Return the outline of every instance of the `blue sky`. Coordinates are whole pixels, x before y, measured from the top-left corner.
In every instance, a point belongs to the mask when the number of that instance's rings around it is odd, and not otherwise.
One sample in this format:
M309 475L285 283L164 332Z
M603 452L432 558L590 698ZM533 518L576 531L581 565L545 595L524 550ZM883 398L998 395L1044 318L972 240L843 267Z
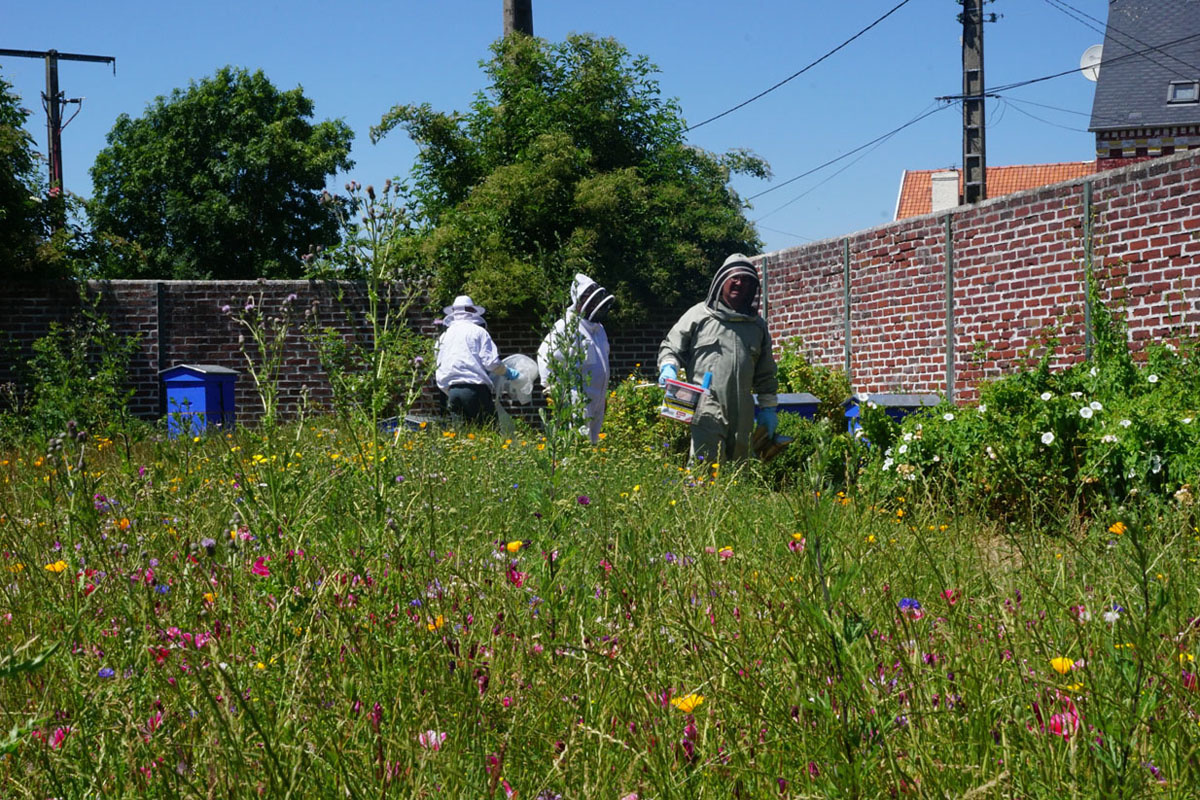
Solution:
M82 111L63 132L65 187L86 197L92 193L89 169L119 113L139 116L154 99L229 64L263 71L282 90L301 86L315 104L316 118L343 118L356 133L349 176L365 184L408 173L416 150L400 130L374 146L366 132L394 104L427 102L440 111L463 110L484 83L479 64L500 32L502 0L406 0L402 2L266 2L262 0L58 2L7 0L0 48L115 56L116 76L106 64L60 61L60 87L69 98L84 97ZM773 180L738 179L734 185L743 198L764 191L863 145L942 105L933 98L961 93L961 28L956 0L910 0L881 23L808 72L734 113L689 132L689 143L713 151L745 147L769 161ZM767 0L664 2L660 0L533 0L535 34L556 41L575 31L613 37L659 66L662 94L677 98L690 125L730 108L802 69L899 4L902 0L860 0L854 3L807 0ZM861 230L892 220L903 170L958 166L961 162L961 107L952 104L875 145L755 199L749 211L769 251ZM1101 42L1108 0L997 0L985 9L1002 17L985 28L985 78L990 87L1074 69L1087 46ZM988 103L987 160L990 166L1094 159L1094 137L1087 130L1095 84L1072 74L1013 90ZM46 119L40 104L46 72L41 60L1 57L0 70L33 113L29 127L42 150Z

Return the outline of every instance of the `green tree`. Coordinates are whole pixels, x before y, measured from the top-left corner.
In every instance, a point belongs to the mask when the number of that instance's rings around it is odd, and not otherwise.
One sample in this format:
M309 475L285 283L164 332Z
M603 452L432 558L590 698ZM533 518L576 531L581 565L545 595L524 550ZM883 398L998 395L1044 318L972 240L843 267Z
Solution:
M145 258L123 260L109 267L111 277L218 278L297 277L305 272L300 255L312 247L336 242L338 225L330 209L319 202L328 177L353 165L348 156L353 133L342 120L312 123L313 105L300 88L281 93L262 72L224 67L214 75L154 101L141 118L119 117L91 171L95 188L91 211L96 232L136 243Z
M32 274L38 263L38 245L45 238L49 198L44 196L44 183L38 176L38 158L33 148L33 139L24 128L30 112L21 106L19 96L12 92L11 84L0 76L0 275Z
M371 132L375 141L400 125L421 148L413 170L411 187L419 226L410 243L410 254L436 273L436 292L442 300L462 292L501 314L515 309L542 310L574 271L586 271L620 297L623 314L635 314L645 303L677 305L703 296L715 268L732 251L756 253L761 244L728 181L735 171L765 178L768 165L744 150L715 155L684 143L684 123L677 102L661 97L655 67L643 57L634 58L615 40L576 34L559 44L515 33L493 44L493 58L482 65L491 85L477 95L468 113L437 113L426 104L395 106Z

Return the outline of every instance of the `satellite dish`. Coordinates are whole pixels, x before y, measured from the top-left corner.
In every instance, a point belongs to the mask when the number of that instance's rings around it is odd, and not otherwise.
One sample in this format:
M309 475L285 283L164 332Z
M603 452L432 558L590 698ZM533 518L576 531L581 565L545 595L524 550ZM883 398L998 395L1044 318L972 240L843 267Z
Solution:
M1102 57L1103 45L1097 44L1089 47L1084 51L1080 59L1080 70L1085 78L1092 82L1096 82L1099 74Z

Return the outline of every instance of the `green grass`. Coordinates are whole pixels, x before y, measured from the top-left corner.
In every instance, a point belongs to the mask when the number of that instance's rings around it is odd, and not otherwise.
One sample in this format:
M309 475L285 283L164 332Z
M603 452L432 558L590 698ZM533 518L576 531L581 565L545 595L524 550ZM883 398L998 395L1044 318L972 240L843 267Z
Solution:
M262 434L245 431L190 441L69 439L60 451L8 450L0 462L0 708L0 795L7 797L471 797L565 798L1194 797L1200 776L1196 681L1198 536L1190 508L1164 501L1038 533L914 497L834 494L801 478L779 492L751 467L693 476L679 459L606 439L598 449L538 438L415 432L377 446L360 431L318 419ZM1065 675L1050 664L1060 656L1073 662ZM441 748L422 746L428 730Z

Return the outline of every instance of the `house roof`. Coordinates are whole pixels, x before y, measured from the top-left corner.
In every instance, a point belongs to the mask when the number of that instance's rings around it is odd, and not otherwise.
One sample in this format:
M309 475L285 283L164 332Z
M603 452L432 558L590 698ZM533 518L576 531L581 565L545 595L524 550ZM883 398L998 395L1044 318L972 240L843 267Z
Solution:
M1167 103L1171 81L1200 81L1200 0L1111 0L1089 130L1094 132L1115 130L1200 124L1200 102Z
M987 195L991 198L1087 176L1095 173L1096 165L1094 161L986 167ZM962 194L962 171L952 168L943 170L905 170L903 177L895 216L897 220L932 212L932 175L943 172L958 172L959 198Z

